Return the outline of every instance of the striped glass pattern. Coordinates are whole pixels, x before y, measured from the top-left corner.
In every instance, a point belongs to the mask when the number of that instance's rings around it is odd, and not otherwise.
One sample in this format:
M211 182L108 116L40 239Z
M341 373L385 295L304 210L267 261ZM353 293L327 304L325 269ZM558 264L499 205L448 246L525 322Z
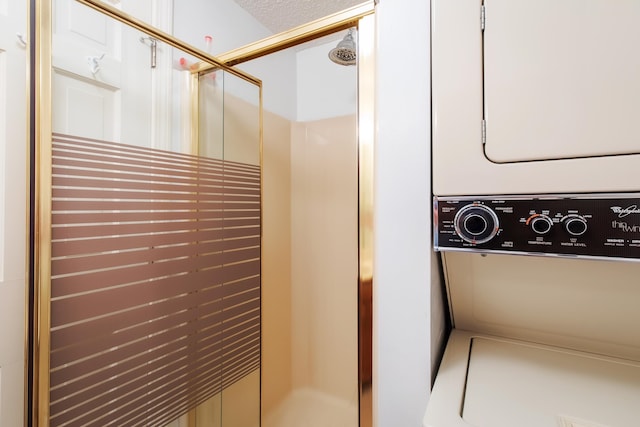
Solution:
M50 426L162 426L260 367L260 166L256 166L57 134L53 139L50 400Z

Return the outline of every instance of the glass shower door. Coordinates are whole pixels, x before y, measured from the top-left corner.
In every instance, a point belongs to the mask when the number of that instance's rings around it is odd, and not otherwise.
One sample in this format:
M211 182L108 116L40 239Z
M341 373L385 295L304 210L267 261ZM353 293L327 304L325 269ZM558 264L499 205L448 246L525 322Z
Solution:
M224 180L225 204L222 214L225 228L225 256L228 261L223 267L226 290L223 301L224 319L222 333L224 356L221 367L222 393L196 407L195 427L258 427L260 423L261 307L261 185L261 147L251 141L261 140L261 103L260 88L228 72L219 69L202 73L199 78L199 96L198 109L201 116L208 118L198 122L198 154L207 157L222 158L227 166Z
M35 391L41 398L34 408L34 426L133 426L196 425L199 405L210 401L210 425L251 427L259 425L261 172L260 155L260 81L216 64L204 54L97 1L56 0L37 4L39 16L51 16L51 34L42 27L42 64L50 64L40 96L43 121L36 144L40 166L33 169L38 184L35 229L50 229L34 241L36 289L34 336ZM119 8L143 13L152 11L152 1L119 1ZM225 82L235 80L245 86L239 111ZM219 67L215 72L198 73L202 63ZM234 418L233 407L242 408Z

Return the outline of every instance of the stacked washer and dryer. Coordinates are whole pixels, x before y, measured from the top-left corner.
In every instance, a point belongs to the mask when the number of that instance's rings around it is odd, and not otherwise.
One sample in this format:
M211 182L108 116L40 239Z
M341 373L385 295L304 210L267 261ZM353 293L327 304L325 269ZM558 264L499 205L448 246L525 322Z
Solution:
M434 234L435 249L441 254L452 326L424 419L426 427L636 427L640 425L640 29L640 2L633 0L483 0L432 0L432 70Z

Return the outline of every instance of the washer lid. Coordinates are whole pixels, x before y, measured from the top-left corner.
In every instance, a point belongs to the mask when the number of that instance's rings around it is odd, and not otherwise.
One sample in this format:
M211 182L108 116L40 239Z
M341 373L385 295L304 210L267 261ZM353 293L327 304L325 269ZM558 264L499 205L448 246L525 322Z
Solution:
M485 27L483 37L485 152L490 160L501 163L548 159L578 158L639 153L640 149L640 43L640 2L632 0L615 1L603 0L542 0L535 2L516 0L484 0Z
M637 398L640 394L640 364L632 362L527 343L478 337L472 339L462 417L470 426L513 427L614 427L634 427L638 425Z

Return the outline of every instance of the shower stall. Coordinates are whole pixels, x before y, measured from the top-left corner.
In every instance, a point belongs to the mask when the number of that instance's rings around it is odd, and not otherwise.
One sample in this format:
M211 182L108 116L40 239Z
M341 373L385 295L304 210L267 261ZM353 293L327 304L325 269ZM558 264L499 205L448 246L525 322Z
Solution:
M32 280L28 424L35 426L283 427L296 426L371 426L373 114L373 1L245 47L211 56L211 47L182 36L175 21L168 26L162 3L178 15L182 2L155 0L34 0L31 23L33 65L32 94ZM271 90L264 61L278 60L280 54L295 58L298 114L287 116L270 107L279 94Z
M371 214L370 204L373 109L372 36L373 16L367 16L338 31L250 61L239 63L236 67L264 78L264 159L263 306L262 427L371 426L370 390L371 380ZM293 117L278 113L277 108L270 100L274 90L267 71L273 62L295 64L295 113Z
M229 51L213 53L221 60L263 79L263 201L261 425L267 427L314 426L338 426L351 427L371 425L371 291L373 111L373 6L371 2ZM221 12L220 5L203 1L189 4L177 3L174 32L197 44L204 34L214 34L214 44L227 45L242 37L241 30L228 37L214 32L226 23L214 20ZM250 19L242 21L236 16L235 21L242 30L260 24ZM206 20L193 15L194 8Z

